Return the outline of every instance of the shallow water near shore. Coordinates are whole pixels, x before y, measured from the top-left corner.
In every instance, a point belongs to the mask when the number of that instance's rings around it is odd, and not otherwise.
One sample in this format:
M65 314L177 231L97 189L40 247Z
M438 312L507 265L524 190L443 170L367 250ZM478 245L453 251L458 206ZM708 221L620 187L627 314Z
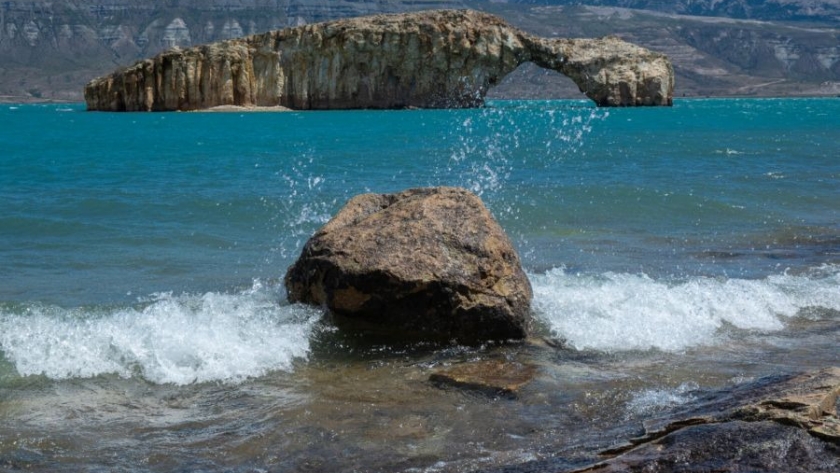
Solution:
M492 102L478 110L127 114L86 113L81 105L0 105L0 348L0 468L42 471L336 471L467 472L550 458L570 468L597 460L597 452L637 435L645 418L667 412L711 392L768 376L840 364L840 132L835 123L840 107L837 99L733 99L677 101L673 108L600 110L583 101ZM423 185L459 185L478 193L514 241L533 286L537 331L529 341L504 347L412 346L338 331L317 309L287 304L281 278L306 239L352 196L364 192L390 192ZM514 399L435 386L427 378L437 368L486 359L535 364L537 375Z

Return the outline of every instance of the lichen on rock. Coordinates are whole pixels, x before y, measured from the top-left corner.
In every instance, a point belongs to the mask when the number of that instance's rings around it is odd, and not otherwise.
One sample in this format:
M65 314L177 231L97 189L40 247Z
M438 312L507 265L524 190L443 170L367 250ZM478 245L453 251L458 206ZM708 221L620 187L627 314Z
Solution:
M526 61L568 75L588 97L601 106L671 105L675 78L671 63L665 56L612 37L597 39L549 39L536 37L511 26L496 16L469 10L436 10L424 12L360 17L291 28L185 49L175 48L92 81L84 88L88 110L131 111L195 110L224 105L273 107L280 106L296 109L421 108L459 108L480 106L488 89Z

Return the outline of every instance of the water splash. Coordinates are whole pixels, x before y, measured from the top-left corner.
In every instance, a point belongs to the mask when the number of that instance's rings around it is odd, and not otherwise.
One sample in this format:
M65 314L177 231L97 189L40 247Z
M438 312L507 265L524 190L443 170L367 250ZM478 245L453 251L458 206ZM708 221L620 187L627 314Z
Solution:
M644 275L608 272L596 275L569 274L561 268L531 277L535 295L534 308L555 335L564 338L575 348L616 351L657 349L667 351L680 351L694 346L714 344L720 338L720 329L727 325L740 329L756 331L775 331L783 329L787 318L796 316L810 308L821 308L833 311L840 311L840 294L837 290L840 280L840 267L828 265L802 275L780 274L756 280L698 277L676 282L656 280Z
M170 383L178 385L216 381L236 383L275 370L290 371L294 359L306 357L309 351L309 338L319 314L317 310L296 306L282 306L277 303L279 289L256 281L251 288L233 294L215 293L174 295L161 293L144 298L137 307L87 307L68 309L52 306L30 304L16 308L8 307L0 309L0 350L21 376L42 375L52 379L84 378L110 374L126 377L138 376L155 383Z
M277 230L277 239L272 250L284 260L295 257L306 239L319 227L329 221L340 202L340 198L331 193L331 184L320 168L316 160L316 151L310 149L297 154L288 168L275 173L277 188L275 195L261 197L263 205L272 211L274 226ZM268 264L274 262L269 259L264 262Z
M519 220L523 208L533 207L533 202L524 202L534 191L527 187L535 184L534 175L557 167L559 163L580 152L595 124L608 118L609 111L588 106L570 106L569 102L552 102L499 101L490 103L488 108L471 111L466 115L456 115L450 134L451 146L445 165L438 165L433 172L431 185L452 185L467 188L479 196L523 248L529 247L524 231L509 223Z
M395 152L394 160L405 165L389 169L380 159L350 153L338 164L321 159L323 153L345 152L332 143L314 146L311 141L284 144L284 150L270 161L282 160L289 163L275 173L276 189L262 199L263 205L271 212L277 235L273 250L263 263L272 265L278 257L285 263L295 257L307 238L330 218L351 197L362 192L394 192L406 187L447 185L467 188L481 197L497 218L504 221L517 220L522 204L518 201L530 190L523 188L531 181L534 171L553 166L581 148L585 137L597 122L609 116L608 111L591 107L570 107L568 101L529 103L504 101L483 109L422 112L423 116L434 124L436 132L424 137L422 145L416 143ZM405 130L401 127L383 127L382 132L393 134L381 137L384 143L399 142ZM342 135L335 143L353 142L353 135ZM423 150L420 156L411 155L412 149ZM358 168L365 169L363 178L357 177Z

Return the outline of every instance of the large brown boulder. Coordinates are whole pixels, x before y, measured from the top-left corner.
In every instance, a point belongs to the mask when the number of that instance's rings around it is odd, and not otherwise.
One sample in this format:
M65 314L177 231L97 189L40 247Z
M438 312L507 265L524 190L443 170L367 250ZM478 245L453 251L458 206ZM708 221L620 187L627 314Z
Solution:
M527 335L532 291L516 252L507 236L477 196L464 189L447 187L410 189L396 194L364 194L352 198L341 211L306 243L298 260L287 272L285 280L289 301L320 305L337 314L376 326L395 330L411 339L455 341L468 344L494 340L522 339Z
M295 109L424 108L474 107L482 104L486 91L523 63L530 62L569 76L590 99L603 106L672 105L675 72L667 57L616 38L586 39L540 38L521 31L494 15L468 10L437 10L422 12L354 18L296 27L185 49L173 49L89 82L84 92L88 110L125 111L149 111L206 109L222 105L284 107Z

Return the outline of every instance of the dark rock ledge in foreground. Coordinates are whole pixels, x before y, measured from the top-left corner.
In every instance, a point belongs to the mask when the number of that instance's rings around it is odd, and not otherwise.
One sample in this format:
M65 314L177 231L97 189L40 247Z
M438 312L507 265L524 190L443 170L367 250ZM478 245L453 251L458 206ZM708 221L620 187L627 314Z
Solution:
M672 105L675 72L667 57L613 37L597 39L550 39L536 37L513 27L498 17L470 10L435 10L424 12L354 18L296 27L185 49L173 49L91 81L83 90L88 110L113 111L159 111L208 109L219 106L286 107L293 109L424 108L460 108L480 106L488 89L522 64L528 61L569 76L588 97L601 106Z
M838 399L840 395L840 366L812 372L770 377L709 394L679 409L645 421L643 435L601 453L603 461L581 468L569 467L569 463L563 459L537 461L484 472L509 473L603 473L636 472L642 473L703 472L735 473L739 472L832 473L840 471L840 420L838 416Z
M358 321L373 329L394 331L407 340L472 344L525 338L529 331L532 290L513 245L478 197L465 189L448 187L410 189L396 194L364 194L355 197L307 241L299 258L288 270L285 280L289 301L318 305L341 317Z

